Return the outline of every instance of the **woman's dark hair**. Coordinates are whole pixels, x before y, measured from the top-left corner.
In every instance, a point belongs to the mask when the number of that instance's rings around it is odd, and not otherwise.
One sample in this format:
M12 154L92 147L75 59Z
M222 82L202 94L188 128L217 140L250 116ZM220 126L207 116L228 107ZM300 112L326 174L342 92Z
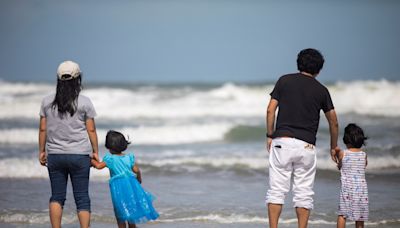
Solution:
M77 77L69 80L64 80L58 79L57 82L57 86L55 98L52 104L53 109L57 108L60 117L64 116L67 112L68 113L72 116L74 115L77 109L77 99L81 90L82 90L81 81L81 75ZM63 75L63 79L64 78L72 77L70 75Z
M130 143L131 142L127 141L122 133L115 131L111 130L107 132L106 138L105 147L110 150L111 153L120 153L125 150L126 150L128 146Z
M314 75L318 74L323 67L324 63L324 58L322 54L317 50L315 49L309 48L303 50L299 52L297 59L297 67L300 72L305 72Z
M366 143L365 141L369 138L365 137L363 130L360 127L353 123L349 123L345 128L343 139L344 144L345 144L349 147L356 148L360 148L364 145L366 145Z

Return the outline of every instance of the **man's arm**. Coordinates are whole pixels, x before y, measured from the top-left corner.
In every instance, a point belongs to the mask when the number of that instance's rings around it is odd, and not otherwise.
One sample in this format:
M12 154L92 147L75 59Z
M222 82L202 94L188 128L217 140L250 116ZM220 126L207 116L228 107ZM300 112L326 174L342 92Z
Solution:
M337 143L338 141L338 122L336 113L334 109L331 109L331 110L325 113L326 118L329 124L330 138L330 152L332 160L336 163L338 163L338 159L337 154L340 150Z
M267 131L267 135L272 135L275 129L275 115L278 105L278 100L271 98L271 99L268 105L266 113L266 121ZM267 137L267 148L269 152L272 140L272 138L271 137Z

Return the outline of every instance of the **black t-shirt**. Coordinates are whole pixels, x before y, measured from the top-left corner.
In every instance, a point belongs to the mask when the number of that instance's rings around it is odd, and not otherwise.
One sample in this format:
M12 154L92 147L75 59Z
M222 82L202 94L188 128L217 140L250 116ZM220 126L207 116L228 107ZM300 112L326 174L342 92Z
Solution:
M270 94L272 98L278 100L278 113L275 132L273 133L273 137L293 137L315 145L317 132L319 124L320 114L321 108L326 113L334 108L328 89L319 82L313 77L307 76L300 73L283 75L277 82L273 90Z

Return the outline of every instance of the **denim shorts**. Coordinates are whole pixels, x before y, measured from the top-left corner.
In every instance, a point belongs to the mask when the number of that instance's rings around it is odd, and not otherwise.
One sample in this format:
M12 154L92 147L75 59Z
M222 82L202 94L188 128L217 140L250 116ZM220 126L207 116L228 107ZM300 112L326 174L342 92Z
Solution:
M89 155L69 154L49 154L47 158L48 165L47 166L51 184L51 188L52 194L49 202L58 202L63 208L66 198L67 184L69 175L72 183L73 193L77 210L78 211L90 211L90 200L88 191L89 183L89 176L91 164Z

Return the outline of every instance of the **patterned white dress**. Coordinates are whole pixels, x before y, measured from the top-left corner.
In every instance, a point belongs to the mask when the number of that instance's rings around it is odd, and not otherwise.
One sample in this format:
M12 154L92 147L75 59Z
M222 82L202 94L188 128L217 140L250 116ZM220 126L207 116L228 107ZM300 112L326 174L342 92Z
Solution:
M367 183L365 177L366 157L366 153L362 151L358 152L354 152L346 150L344 152L344 156L342 160L341 175L341 184L340 197L339 210L338 215L342 215L347 219L354 221L367 221L369 213L368 198L368 192Z

